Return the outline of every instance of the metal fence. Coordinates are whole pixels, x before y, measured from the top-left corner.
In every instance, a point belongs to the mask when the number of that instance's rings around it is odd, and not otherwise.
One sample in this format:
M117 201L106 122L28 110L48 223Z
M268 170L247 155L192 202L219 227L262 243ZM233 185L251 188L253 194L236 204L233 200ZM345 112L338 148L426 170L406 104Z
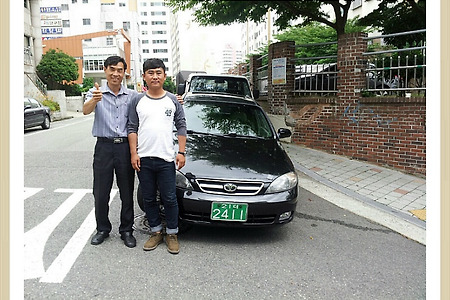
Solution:
M365 71L367 80L365 92L380 94L396 94L409 97L412 93L425 94L426 90L426 40L422 45L414 47L408 47L364 52L363 55L368 58ZM374 36L365 38L370 44L375 40L381 40L403 36L408 36L416 34L425 33L425 29L421 30L411 31L386 35Z
M424 44L416 47L410 47L372 50L362 53L368 60L364 71L366 75L366 83L363 92L367 94L382 95L396 94L408 97L412 93L425 94L426 88L426 41ZM295 71L294 92L303 95L315 94L320 95L332 95L337 93L338 72L337 67L337 55L326 55L313 57L298 57L293 60ZM263 62L261 67L257 69L258 79L257 77L258 87L261 95L267 95L268 71L267 54L258 58ZM374 48L375 41L380 41L379 49L387 46L381 44L385 39L422 33L426 33L426 29L414 31L368 37L364 38L368 43L370 48ZM295 45L296 52L301 52L301 48L326 47L333 47L338 41L330 42ZM249 77L248 72L243 75Z
M312 57L299 57L292 60L295 65L295 71L294 92L297 92L301 94L307 94L318 93L322 95L327 94L333 94L337 93L337 54L332 55L328 55ZM331 49L335 45L337 45L337 41L329 42L295 45L296 53L307 48L316 48L318 54L319 52L325 48ZM329 50L325 52L334 52Z

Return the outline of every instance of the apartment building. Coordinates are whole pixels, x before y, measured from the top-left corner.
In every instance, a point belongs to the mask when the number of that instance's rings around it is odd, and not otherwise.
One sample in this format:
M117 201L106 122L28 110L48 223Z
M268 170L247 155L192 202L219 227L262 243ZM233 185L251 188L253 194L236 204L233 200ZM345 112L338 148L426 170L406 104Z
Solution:
M146 59L158 57L164 61L170 74L172 69L171 64L169 15L169 9L165 5L164 1L144 0L40 0L40 7L41 29L44 51L47 44L55 45L53 39L73 37L82 38L82 57L74 57L82 61L81 68L82 76L98 78L103 70L103 62L109 55L118 55L126 57L129 67L127 71L127 84L135 87L142 83L142 64Z

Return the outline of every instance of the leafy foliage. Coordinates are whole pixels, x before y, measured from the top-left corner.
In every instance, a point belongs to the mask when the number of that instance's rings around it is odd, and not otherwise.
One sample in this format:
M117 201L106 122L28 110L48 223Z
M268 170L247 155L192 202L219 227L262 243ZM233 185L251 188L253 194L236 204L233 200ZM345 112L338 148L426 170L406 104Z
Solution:
M43 105L49 107L51 111L60 111L60 107L59 103L56 102L50 99L46 99L42 101L42 103Z
M275 36L276 39L280 41L294 41L296 45L305 45L329 42L337 42L337 34L335 30L318 22L313 22L310 24L302 27L292 26L288 28L282 33ZM319 45L311 47L303 46L305 47L297 47L296 52L296 58L323 57L336 55L337 51L337 44L330 44L328 45ZM346 28L346 32L368 32L371 30L365 26L357 24L358 18L354 18L347 21ZM262 56L266 55L268 52L268 47L267 45L261 47L255 52ZM322 59L315 63L322 63L334 61L336 59ZM263 65L267 64L267 58L263 59Z
M266 15L269 9L275 12L278 17L275 22L276 26L282 30L290 26L292 21L299 22L297 26L304 26L316 22L322 23L334 29L338 35L345 33L345 25L347 21L348 13L352 0L330 1L321 1L317 0L301 1L225 1L203 0L168 0L168 5L176 11L180 10L183 11L193 9L194 13L195 21L202 25L218 25L222 24L227 25L234 23L234 22L243 23L249 20L256 22L260 22ZM334 14L333 16L323 11L326 4L329 9L330 5Z
M395 0L381 0L377 9L375 10L359 20L358 24L366 26L371 26L377 29L384 34L388 34L411 31L418 30L426 28L426 0L405 0L401 1ZM425 33L417 33L419 34L390 37L384 38L385 43L396 46L397 48L412 47L424 44L425 38Z
M36 68L41 78L47 85L50 90L58 87L58 85L70 83L78 78L78 66L76 63L74 58L68 55L60 50L58 52L51 48L48 52L43 55L40 62Z
M83 80L82 89L81 87L81 92L86 92L91 88L94 86L94 79L91 77L85 77Z
M171 76L167 76L167 77L163 85L163 89L172 93L176 93L176 87L174 81L173 81Z

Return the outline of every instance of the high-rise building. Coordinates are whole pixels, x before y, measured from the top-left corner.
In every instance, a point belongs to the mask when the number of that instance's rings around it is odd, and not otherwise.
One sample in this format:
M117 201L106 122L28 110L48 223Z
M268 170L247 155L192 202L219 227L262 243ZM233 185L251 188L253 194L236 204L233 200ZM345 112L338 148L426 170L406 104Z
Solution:
M169 8L165 4L163 0L40 0L40 6L41 28L43 43L47 40L63 37L79 36L86 37L90 34L103 32L102 36L82 39L83 58L83 76L93 76L102 71L103 62L109 55L117 55L124 56L124 52L128 54L127 62L129 66L128 83L135 86L142 81L142 65L145 60L151 58L160 58L165 62L168 74L172 75L170 40ZM125 45L131 49L124 49L124 39L129 40ZM111 35L103 33L111 31Z
M141 46L141 50L142 62L150 58L159 58L165 63L168 76L173 76L171 38L170 10L163 0L137 0L138 5L139 23L139 34Z

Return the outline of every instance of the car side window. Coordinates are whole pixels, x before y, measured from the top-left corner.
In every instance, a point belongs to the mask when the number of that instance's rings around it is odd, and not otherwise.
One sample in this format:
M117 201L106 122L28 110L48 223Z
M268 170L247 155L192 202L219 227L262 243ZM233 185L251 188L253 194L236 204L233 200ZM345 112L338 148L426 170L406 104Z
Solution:
M27 107L25 106L30 105L31 107L31 104L29 100L30 99L24 98L24 107Z
M40 107L40 105L38 101L34 99L30 99L31 105L32 108L36 108Z

